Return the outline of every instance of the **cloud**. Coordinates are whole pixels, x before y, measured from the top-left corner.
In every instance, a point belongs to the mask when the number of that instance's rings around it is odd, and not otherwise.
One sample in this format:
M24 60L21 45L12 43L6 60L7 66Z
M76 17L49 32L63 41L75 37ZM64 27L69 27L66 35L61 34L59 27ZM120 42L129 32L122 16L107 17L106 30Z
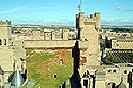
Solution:
M74 21L66 19L55 19L51 20L53 19L45 20L23 20L25 19L21 20L13 21L13 24L29 24L42 25L56 25L69 26L74 26Z
M54 7L51 6L47 7L49 6L45 7L47 6L41 7L33 7L21 6L23 7L18 7L4 10L0 10L0 15L8 14L11 15L9 14L14 14L15 16L14 12L18 13L17 12L19 13L24 12L29 12L40 11L38 10L42 11L46 9L53 8L55 7L53 6Z
M23 7L19 7L11 8L9 10L9 8L1 10L0 11L0 16L1 14L0 19L4 19L15 20L13 21L18 20L20 23L21 21L19 20L22 20L23 23L24 19L26 21L27 20L31 20L29 21L34 20L47 19L48 17L48 13L44 10L50 7L44 7L46 6L42 7L35 7L21 6ZM51 7L49 8L54 8L52 7Z
M115 8L116 11L122 11L129 12L133 12L133 9L126 8L120 7Z
M8 14L20 11L26 7L16 7L18 8L14 8L5 10L0 11L0 15Z
M57 17L55 16L59 14L53 15L51 15L55 13L52 10L47 12L46 13L45 9L54 9L54 5L52 8L52 6L48 7L49 6L44 7L46 6L42 7L30 7L24 6L22 7L18 7L4 10L0 10L0 15L1 15L0 19L8 19L12 21L14 25L15 24L35 24L50 25L71 25L69 26L73 25L72 26L74 25L74 21L66 18L67 19L63 18Z
M133 25L133 19L115 19L111 18L113 19L103 20L102 19L102 24L106 24L115 25Z
M52 20L44 21L45 24L57 25L61 25L72 26L74 25L74 21L66 19L56 19Z

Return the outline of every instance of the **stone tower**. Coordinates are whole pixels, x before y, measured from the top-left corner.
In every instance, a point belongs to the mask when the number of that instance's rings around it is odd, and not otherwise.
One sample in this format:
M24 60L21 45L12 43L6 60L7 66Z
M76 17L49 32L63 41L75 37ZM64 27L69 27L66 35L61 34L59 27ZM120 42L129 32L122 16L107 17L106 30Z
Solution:
M53 30L51 33L51 39L54 40L55 40L55 32Z
M64 28L62 31L62 34L63 40L68 40L68 28Z
M11 44L11 21L6 21L8 20L4 21L0 21L0 46L7 46Z
M76 14L76 27L78 30L78 39L82 42L88 42L87 47L88 45L87 54L87 64L90 65L97 65L101 63L99 63L100 61L100 54L98 41L99 42L98 40L100 27L100 13L91 14L90 17L86 16L84 12L79 12L79 14Z
M95 13L95 18L93 19L96 19L96 27L97 31L100 31L101 27L100 22L101 18L101 14L99 13Z
M40 40L41 36L39 35L41 34L39 29L34 28L32 31L32 39L35 40Z

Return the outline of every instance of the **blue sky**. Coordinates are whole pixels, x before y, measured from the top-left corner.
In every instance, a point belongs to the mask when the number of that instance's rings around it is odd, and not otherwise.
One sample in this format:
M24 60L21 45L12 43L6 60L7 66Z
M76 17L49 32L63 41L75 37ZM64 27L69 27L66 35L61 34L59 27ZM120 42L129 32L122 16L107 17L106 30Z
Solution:
M36 24L49 25L53 24L64 25L74 25L75 21L75 15L78 11L78 6L79 0L1 0L0 7L0 19L3 20L10 20L14 23L12 24ZM81 6L82 11L85 11L88 15L91 13L97 12L101 12L102 16L102 24L116 24L120 25L125 24L133 24L133 1L131 0L81 0L82 3Z

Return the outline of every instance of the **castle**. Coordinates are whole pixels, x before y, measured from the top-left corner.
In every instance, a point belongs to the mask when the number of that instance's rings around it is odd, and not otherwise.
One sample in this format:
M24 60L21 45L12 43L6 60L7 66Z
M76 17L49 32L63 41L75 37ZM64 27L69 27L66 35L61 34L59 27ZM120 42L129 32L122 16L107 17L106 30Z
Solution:
M62 39L57 39L55 36L54 32L46 32L47 34L47 36L44 36L44 40L33 39L29 40L25 40L24 42L24 46L26 49L31 48L35 50L37 52L46 49L48 50L61 48L64 49L72 49L77 41L79 42L80 55L79 58L80 58L79 65L80 65L78 69L79 69L79 73L82 80L81 79L81 84L83 84L83 81L82 77L86 71L87 70L92 70L87 67L99 66L101 62L100 48L99 43L99 39L100 21L100 13L91 14L90 17L86 16L84 12L80 12L79 14L76 14L76 29L78 29L77 38L76 40L68 40L68 29L63 29L61 35L62 33ZM34 35L33 33L34 38L38 38L36 37L40 34L37 30L36 32L35 30ZM39 33L38 35L35 35L35 32L38 33ZM92 73L94 74L94 70ZM75 52L77 52L76 50ZM83 86L85 85L81 85ZM44 33L45 35L45 32Z
M17 66L23 74L25 74L26 66L26 49L32 49L37 52L39 52L46 49L50 50L53 49L72 49L78 40L80 53L79 59L80 57L78 72L79 70L80 79L81 79L80 83L82 87L83 88L115 88L112 86L116 86L116 85L120 88L119 86L123 85L129 87L132 83L132 79L129 79L128 74L132 77L131 73L132 69L132 65L128 66L130 64L125 64L105 65L101 65L101 57L99 41L99 32L101 28L100 23L101 18L100 13L91 14L90 17L86 16L84 12L79 12L76 16L76 29L78 29L76 40L69 40L68 37L69 36L68 31L70 31L66 28L63 29L59 32L54 31L48 32L41 31L37 29L33 29L31 33L28 37L27 39L23 39L19 34L16 39L17 40L12 39L11 34L11 29L12 29L10 21L1 21L0 24L0 50L2 58L1 56L0 61L1 59L0 66L1 64L0 73L0 83L6 83L8 79L9 75L11 75L13 71L16 67Z

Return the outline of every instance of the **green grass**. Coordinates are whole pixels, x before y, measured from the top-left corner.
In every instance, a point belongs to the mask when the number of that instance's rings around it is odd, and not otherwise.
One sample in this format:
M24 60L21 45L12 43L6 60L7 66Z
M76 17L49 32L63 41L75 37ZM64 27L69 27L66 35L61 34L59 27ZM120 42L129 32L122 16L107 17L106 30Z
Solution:
M107 54L105 58L102 59L103 63L106 64L120 63L133 63L133 54L131 53L115 53L111 54Z
M28 51L29 58L28 56L27 61L28 78L29 80L33 80L35 83L35 84L34 88L36 88L39 84L41 88L59 88L60 84L61 85L67 80L71 77L73 71L72 70L72 62L71 51L63 51L65 52L60 51L53 53L29 53L32 51ZM60 62L60 58L59 60L60 56L62 58L63 56L64 60L64 62L61 66ZM53 78L54 74L58 75L57 76L57 78ZM24 88L26 88L25 86Z

